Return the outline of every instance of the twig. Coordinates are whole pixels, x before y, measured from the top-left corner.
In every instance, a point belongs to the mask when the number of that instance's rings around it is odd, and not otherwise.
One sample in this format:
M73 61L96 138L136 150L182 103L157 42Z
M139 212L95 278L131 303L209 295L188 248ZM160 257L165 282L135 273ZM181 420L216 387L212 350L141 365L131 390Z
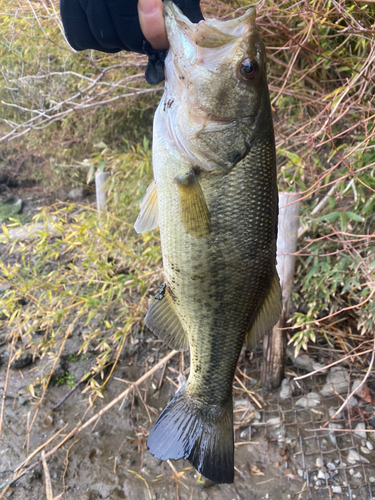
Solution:
M9 379L10 367L12 359L14 345L15 337L13 337L10 352L7 369L4 386L2 400L2 404L0 414L0 440L1 442L2 429L4 416L5 406L5 402L8 385Z
M47 500L53 500L53 495L51 483L51 480L48 467L45 456L45 451L43 450L41 454L41 456L43 467L45 478L46 496Z
M241 381L238 377L239 376L235 376L236 381L238 382L243 389L251 398L261 410L262 408L262 406L255 397L252 393L253 392L249 391L246 387Z
M152 500L152 497L150 488L147 482L138 472L134 471L128 469L127 471L133 474L144 482L146 486L148 493L149 499Z
M65 394L61 400L52 408L52 411L56 411L70 396L74 393L81 383L85 381L86 378L88 378L89 374L84 374L86 375L82 376L80 380L76 383L74 387L69 390L67 394Z

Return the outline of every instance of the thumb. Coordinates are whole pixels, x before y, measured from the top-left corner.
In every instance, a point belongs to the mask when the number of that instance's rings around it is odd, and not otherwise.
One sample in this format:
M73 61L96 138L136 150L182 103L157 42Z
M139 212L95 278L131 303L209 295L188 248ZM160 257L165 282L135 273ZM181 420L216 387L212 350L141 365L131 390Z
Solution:
M138 13L140 25L143 34L154 50L161 50L166 49L169 47L163 15L163 5L162 0L138 0Z

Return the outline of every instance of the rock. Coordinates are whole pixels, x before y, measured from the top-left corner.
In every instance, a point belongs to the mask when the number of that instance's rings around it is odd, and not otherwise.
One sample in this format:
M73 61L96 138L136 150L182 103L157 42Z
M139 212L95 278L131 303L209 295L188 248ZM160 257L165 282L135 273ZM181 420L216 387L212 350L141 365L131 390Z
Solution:
M363 380L355 379L352 384L351 388L351 392L354 392L354 394L359 394L361 390L361 388L357 389L362 382L362 381Z
M371 452L367 447L363 446L361 446L360 449L362 453L366 454L370 454Z
M361 473L362 472L358 472L354 474L353 477L353 478L357 479L361 479L363 477Z
M320 447L321 451L326 451L328 446L328 443L326 439L324 437L322 440L321 438Z
M369 477L370 484L371 483L375 483L375 477L373 476Z
M314 485L318 487L322 485L322 483L318 478L315 483L316 484Z
M281 389L279 395L279 396L281 400L285 400L289 399L292 395L292 388L290 384L290 379L286 378L282 381L281 385Z
M354 469L353 468L349 470L349 473L352 477L354 474Z
M351 396L348 401L348 405L351 406L357 406L358 404L358 403L357 399L353 396Z
M331 487L332 493L334 493L341 494L342 492L342 488L339 486L333 486Z
M356 450L352 449L351 449L348 454L348 455L347 459L349 463L354 464L358 462L365 463L369 464L370 462L366 458L361 456Z
M373 418L369 419L369 423L374 429L375 427L375 417L371 417Z
M33 359L33 356L29 353L22 353L21 356L16 359L13 360L10 366L13 369L20 369L24 368L32 363Z
M245 399L241 399L234 402L234 408L236 409L240 407L245 410L248 409L252 411L256 408L251 404L251 403L249 400ZM81 342L80 342L81 344L83 343Z
M36 379L40 379L43 378L51 373L53 366L56 360L52 358L44 358L40 362L40 364L37 368L35 376ZM52 376L56 378L60 378L64 376L66 369L65 363L62 357L60 357L55 366L53 370Z
M348 389L349 379L349 375L347 371L341 367L332 367L327 377L326 382L321 391L322 396L327 397L334 395L336 392L340 394L346 393Z
M366 442L366 447L371 451L373 451L374 447L372 443L368 440Z
M335 414L337 410L336 408L332 406L333 407L329 407L328 412L330 417L332 418ZM342 418L342 413L340 412L335 418L335 420L341 420Z
M318 475L317 474L318 479L320 479L325 480L326 478L326 474L323 470L319 470Z
M290 345L286 351L287 356L289 357L293 364L295 366L306 371L310 371L321 370L321 374L326 372L325 366L315 361L305 354L299 354L296 358L294 355L294 350Z
M84 197L86 193L84 189L85 188L80 187L76 187L78 188L74 188L68 192L65 199L68 200L73 201L73 202L81 200Z
M323 465L323 461L319 456L316 460L315 465L320 468L323 467L324 463Z
M336 446L337 446L336 432L330 432L329 435L330 440L333 445ZM340 424L338 424L334 422L329 422L328 427L330 429L341 429L344 427Z
M333 463L329 462L326 465L327 469L332 470L336 470L336 466Z
M358 423L353 432L356 435L363 439L366 439L367 437L367 433L363 431L367 428L366 427L365 423L361 422L359 423Z
M298 473L299 476L303 478L304 476L304 471L302 469L298 469L297 473Z
M29 402L29 398L25 395L21 395L18 397L19 403L22 406L28 403Z
M268 426L277 427L281 425L281 418L279 417L273 417L275 418L271 418L266 421L267 425Z
M309 408L318 406L320 403L320 395L314 392L312 392L300 398L300 399L295 402L296 406L299 406L305 408Z

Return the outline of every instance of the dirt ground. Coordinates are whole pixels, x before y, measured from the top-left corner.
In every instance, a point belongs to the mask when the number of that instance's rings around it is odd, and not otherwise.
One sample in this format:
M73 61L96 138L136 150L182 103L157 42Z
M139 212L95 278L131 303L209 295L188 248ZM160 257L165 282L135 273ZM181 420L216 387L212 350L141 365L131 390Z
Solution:
M375 478L375 450L366 456L371 463L350 465L347 460L349 451L361 447L361 439L352 433L316 430L329 418L329 410L338 408L340 401L337 397L329 398L315 408L306 409L296 407L294 398L284 404L280 402L277 395L264 395L260 389L254 393L261 406L259 422L251 423L254 412L254 401L249 395L235 391L236 450L235 455L235 483L231 485L211 485L200 482L198 473L187 462L181 461L166 463L155 459L146 451L145 442L151 426L176 389L174 385L178 383L178 354L168 364L164 374L161 368L123 403L119 403L86 429L67 442L47 460L53 494L57 496L64 491L62 499L78 500L121 499L189 500L286 499L323 499L334 498L371 499L375 494ZM78 424L87 420L120 394L127 385L124 381L137 381L145 372L145 357L140 355L137 365L125 357L116 369L103 398L87 412L87 400L80 390L75 391L56 411L51 410L69 390L66 386L54 386L50 388L30 432L27 430L33 415L34 406L20 395L28 382L30 369L12 370L9 382L0 455L0 482L5 483L13 477L12 473L26 458L29 454L60 431L59 435L46 447L46 452L51 449ZM35 500L46 498L45 474L39 465L12 485L3 498ZM357 411L344 412L337 422L353 428L361 418ZM335 478L328 477L316 485L320 469L329 472L328 463L335 464ZM241 370L256 381L257 372L252 372L250 362L245 356L241 363ZM72 361L69 370L79 375L85 368L80 361ZM154 364L168 352L163 347L152 354ZM4 364L0 369L0 387L4 383L6 368ZM341 494L332 494L333 486L341 487ZM147 369L153 366L148 358ZM319 467L319 458L326 467ZM157 388L162 376L161 390ZM140 345L139 349L144 351L145 345Z
M5 401L5 411L0 446L0 499L25 500L57 499L66 500L132 499L147 500L195 500L358 499L369 500L375 498L375 455L372 432L367 433L369 444L361 436L350 431L367 419L375 409L373 405L361 401L341 412L330 427L321 428L341 405L343 397L338 394L321 400L314 408L304 408L296 404L302 395L321 387L325 380L325 374L308 379L304 387L284 402L279 397L279 390L272 394L264 393L259 387L260 350L252 359L244 352L240 360L238 375L243 385L235 384L234 398L235 414L235 483L230 485L208 484L185 460L162 462L149 455L146 446L147 435L157 417L176 391L180 380L180 354L176 355L136 389L131 389L129 396L116 404L92 424L67 441L46 459L47 474L41 463L12 483L14 471L43 444L46 454L61 442L74 428L95 415L169 353L168 349L150 335L133 345L131 355L126 349L106 388L103 399L97 398L90 410L87 395L81 386L68 397L58 409L52 410L70 391L66 385L51 385L40 408L26 396L28 385L42 365L39 359L11 369ZM84 357L76 356L80 345L80 338L69 338L62 373L70 372L76 383L92 364L91 353ZM0 334L0 392L2 396L6 378L9 350ZM351 451L359 453L368 462L348 461ZM41 459L40 450L27 463L27 467ZM183 364L188 367L188 354ZM48 490L48 474L52 487Z

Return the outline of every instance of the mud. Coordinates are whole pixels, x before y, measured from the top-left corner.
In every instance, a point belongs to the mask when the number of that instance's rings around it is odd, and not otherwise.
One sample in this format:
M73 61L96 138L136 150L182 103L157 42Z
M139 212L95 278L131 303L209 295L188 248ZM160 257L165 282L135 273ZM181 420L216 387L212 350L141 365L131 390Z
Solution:
M366 455L371 464L349 464L347 458L350 449L360 450L361 438L341 431L333 444L332 431L317 431L328 418L328 408L337 408L340 401L335 398L328 399L316 408L304 409L296 407L293 399L282 404L274 394L262 400L265 395L258 391L257 399L261 401L260 420L251 422L254 400L236 390L235 431L236 450L235 455L236 476L234 485L205 485L195 470L186 461L160 462L148 453L145 444L151 426L176 389L174 384L178 384L177 359L172 359L164 373L160 390L157 388L163 375L162 368L121 404L111 409L92 425L70 440L47 460L54 496L63 493L62 499L78 500L119 499L171 500L178 498L182 500L196 499L203 500L318 498L345 498L370 499L375 493L375 485L369 481L375 474L375 450ZM63 430L45 450L50 450L80 422L86 421L121 393L128 385L122 380L135 381L151 367L150 360L142 366L135 366L132 360L124 359L117 367L101 401L98 397L91 409L87 412L88 403L81 386L55 411L51 411L69 390L66 386L52 386L48 391L30 431L26 431L35 413L35 405L19 395L28 383L30 368L11 370L0 450L0 483L5 483L13 477L12 473L26 458L29 454L59 431ZM35 500L46 498L45 477L40 464L35 469L14 483L3 498ZM316 485L318 471L329 469L317 466L319 458L323 463L336 463L337 475ZM359 418L357 411L341 417L340 424L346 424L349 416L352 420L353 429ZM5 363L0 369L1 389L4 384L6 369ZM168 351L153 352L154 364ZM338 496L332 493L333 486L342 488L342 493ZM53 423L49 428L50 420L47 415L52 415Z

